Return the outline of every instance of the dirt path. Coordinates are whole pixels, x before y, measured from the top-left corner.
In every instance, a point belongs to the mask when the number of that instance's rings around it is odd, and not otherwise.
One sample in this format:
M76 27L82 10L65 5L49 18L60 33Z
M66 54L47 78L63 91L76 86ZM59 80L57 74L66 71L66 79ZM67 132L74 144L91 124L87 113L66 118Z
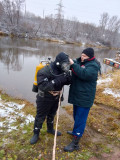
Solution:
M106 105L100 104L96 104L99 106L105 109L107 109L111 111L113 111L120 112L120 109L110 107Z
M120 149L118 148L114 148L114 151L112 153L108 154L106 153L102 154L100 158L94 157L93 157L88 160L120 160Z
M88 160L120 160L120 148L116 147L115 145L110 143L111 144L108 144L109 148L111 148L111 152L109 153L102 153L98 156L96 156L98 157L94 156ZM86 133L89 137L90 141L92 141L93 144L98 144L103 142L103 143L107 144L108 142L106 139L106 137L100 133L97 132L91 128L87 125L85 131L86 132L85 135ZM63 108L61 106L60 111L60 115L65 115L73 124L73 117L67 113L67 111ZM120 112L120 110L114 109L115 108L111 108L107 106L105 106L100 104L100 105L97 106L104 108L106 110L112 111L116 111ZM95 145L95 152L97 152L97 148ZM107 116L109 115L104 115Z

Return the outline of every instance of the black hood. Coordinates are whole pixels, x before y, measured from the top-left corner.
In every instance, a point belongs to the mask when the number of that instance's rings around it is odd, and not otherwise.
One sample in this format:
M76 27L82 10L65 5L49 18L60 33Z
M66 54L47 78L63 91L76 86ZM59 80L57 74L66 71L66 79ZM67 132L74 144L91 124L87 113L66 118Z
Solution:
M65 71L63 69L62 66L63 68L62 64L64 63L69 64L69 57L66 53L62 52L60 52L56 57L55 61L54 62L54 63L59 71L62 73Z
M65 62L69 62L69 57L66 53L62 52L60 52L56 57L55 61L57 64L57 62L61 64L61 63Z
M54 62L51 62L50 67L51 65L52 72L56 75L62 74L64 71L62 69L62 65L64 62L69 63L69 56L63 52L60 52L56 57Z

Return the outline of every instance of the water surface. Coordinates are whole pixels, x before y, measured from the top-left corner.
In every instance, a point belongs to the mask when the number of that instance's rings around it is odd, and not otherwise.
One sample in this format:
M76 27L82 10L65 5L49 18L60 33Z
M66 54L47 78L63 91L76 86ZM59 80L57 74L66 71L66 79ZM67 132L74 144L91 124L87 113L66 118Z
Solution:
M32 86L33 84L36 67L40 62L42 60L47 60L49 56L53 60L54 60L56 55L60 52L66 52L73 59L80 57L81 52L84 48L84 46L81 47L73 45L65 45L56 43L52 43L44 41L38 41L26 39L12 39L8 37L4 38L0 38L0 88L10 95L21 98L25 99L33 103L35 103L36 95L36 93L32 92ZM95 48L95 57L101 62L102 68L102 73L112 69L108 66L104 64L103 65L103 60L105 57L110 58L114 58L115 56L115 51L102 49L102 50ZM68 86L65 86L64 92L65 98L63 105L67 105L68 90Z

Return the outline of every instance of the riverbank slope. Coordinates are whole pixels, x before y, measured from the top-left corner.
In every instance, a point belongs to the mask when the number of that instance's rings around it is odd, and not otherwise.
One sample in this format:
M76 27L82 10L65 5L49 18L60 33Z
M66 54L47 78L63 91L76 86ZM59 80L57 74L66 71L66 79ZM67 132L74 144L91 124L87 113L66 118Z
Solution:
M56 155L56 159L63 160L74 160L72 159L79 160L120 160L120 154L119 150L120 146L120 86L120 71L118 70L111 73L106 74L99 78L98 82L96 95L95 102L91 110L88 118L87 125L84 135L80 142L80 150L72 153L65 153L62 148L71 141L72 137L66 134L67 130L71 130L73 125L72 110L72 106L63 106L60 110L60 115L58 129L62 132L62 136L57 138ZM17 160L47 160L52 159L52 153L54 140L54 136L47 133L46 122L41 130L40 138L37 144L31 146L29 142L33 133L32 133L35 114L36 112L34 105L26 101L27 100L17 99L11 97L1 91L0 92L0 152L0 159Z

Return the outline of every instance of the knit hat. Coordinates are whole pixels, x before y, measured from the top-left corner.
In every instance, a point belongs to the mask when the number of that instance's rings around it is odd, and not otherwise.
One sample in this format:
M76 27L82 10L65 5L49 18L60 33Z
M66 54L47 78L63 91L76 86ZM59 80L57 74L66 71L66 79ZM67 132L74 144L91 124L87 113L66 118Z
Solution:
M86 54L89 58L93 58L94 56L94 52L93 48L87 48L83 50L82 53Z

